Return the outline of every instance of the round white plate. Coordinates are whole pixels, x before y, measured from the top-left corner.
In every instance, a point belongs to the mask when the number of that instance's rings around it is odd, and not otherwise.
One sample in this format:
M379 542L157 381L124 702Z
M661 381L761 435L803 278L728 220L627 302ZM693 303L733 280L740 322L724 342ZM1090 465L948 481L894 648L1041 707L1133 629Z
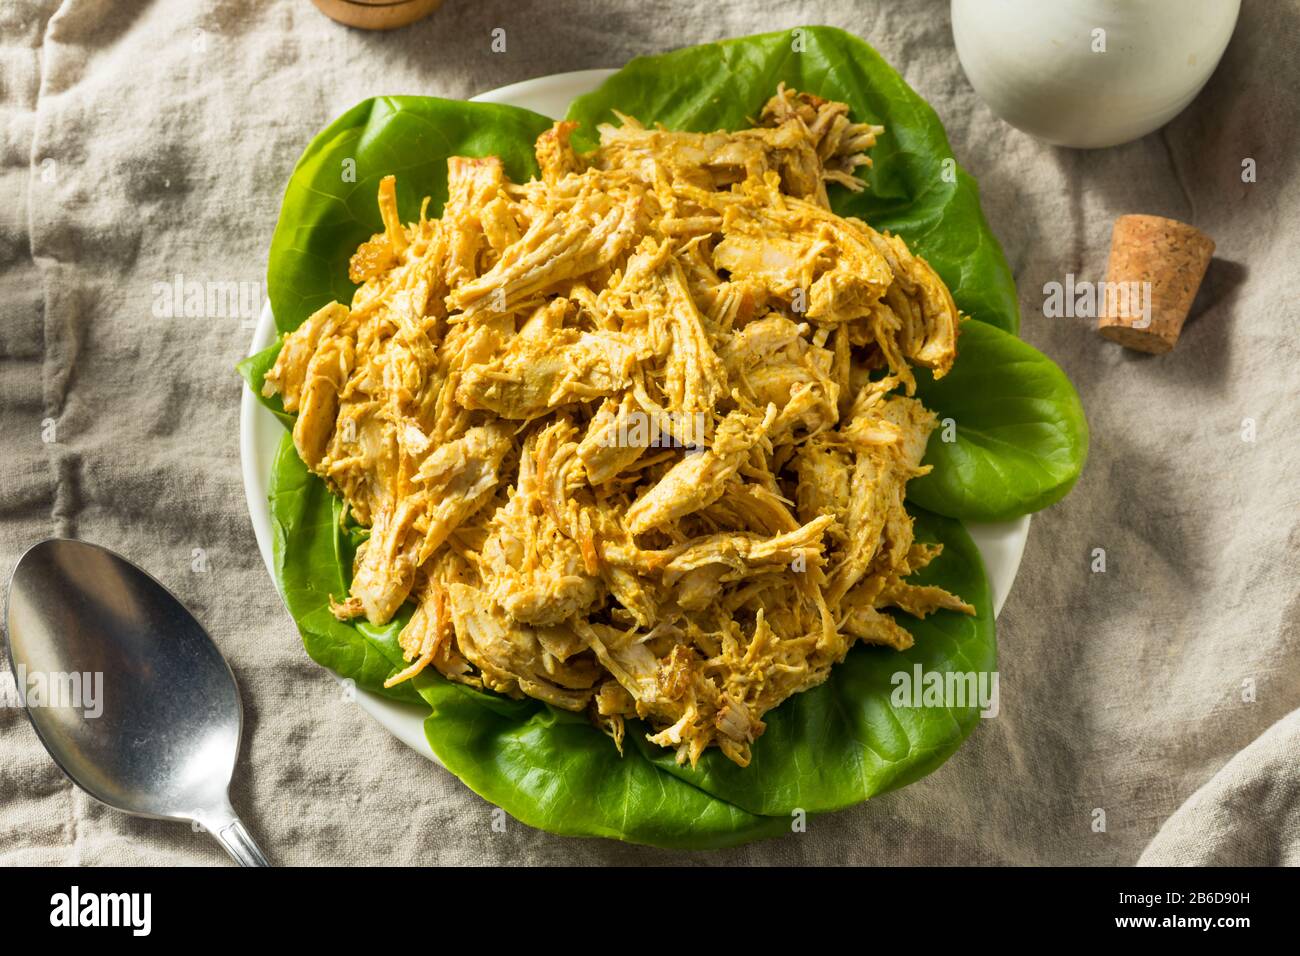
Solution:
M241 464L248 507L260 551L274 581L268 486L273 462L284 429L274 415L257 402L249 388L243 389L241 402ZM614 70L589 70L555 75L522 82L476 96L474 101L509 104L552 117L563 117L573 99L597 88ZM1026 516L1006 523L967 525L983 559L991 588L995 614L999 613L1014 581L1028 533L1030 518ZM357 688L357 702L386 729L421 754L436 761L424 735L423 720L428 711L420 706L399 704ZM264 307L255 330L249 354L255 354L273 343L276 332L269 301Z

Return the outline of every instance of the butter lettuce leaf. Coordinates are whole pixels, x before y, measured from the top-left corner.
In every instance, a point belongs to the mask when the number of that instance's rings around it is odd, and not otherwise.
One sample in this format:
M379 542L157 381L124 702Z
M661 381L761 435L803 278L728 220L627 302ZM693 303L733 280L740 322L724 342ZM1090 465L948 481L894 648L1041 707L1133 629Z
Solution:
M931 473L908 482L907 499L935 511L973 521L1001 521L1044 509L1062 498L1078 480L1086 461L1090 434L1081 401L1067 377L1054 362L1015 336L981 323L970 321L962 323L958 359L949 373L937 381L927 370L917 369L917 397L940 417L940 426L930 437L923 463L933 467Z
M661 123L669 129L696 131L749 128L779 84L848 104L855 120L883 125L886 129L870 152L872 167L858 172L869 184L858 194L836 186L830 190L832 208L840 215L862 218L878 230L896 232L942 276L962 312L1015 334L1019 329L1019 312L1015 285L1005 258L981 211L976 182L957 164L938 115L869 44L850 34L830 27L813 26L690 47L661 55L634 59L594 91L573 101L567 118L580 123L581 142L595 144L598 123L619 123L614 111L633 116L646 125Z
M275 462L270 490L276 578L311 658L368 690L427 708L426 735L436 756L470 787L526 823L558 833L609 837L670 847L709 848L788 832L797 814L829 812L912 782L947 760L977 723L980 704L920 706L897 697L900 675L994 675L996 650L991 599L979 555L959 520L1021 514L1059 499L1077 476L1086 448L1086 424L1072 388L1052 363L1017 339L1017 295L1005 260L980 211L975 183L955 163L937 115L867 44L839 30L814 27L718 43L635 60L569 109L588 145L615 108L648 123L695 130L745 127L780 83L851 104L855 117L885 125L863 194L831 187L835 210L900 234L939 271L968 315L955 371L939 382L919 375L922 401L956 423L957 441L928 448L933 474L914 483L910 500L919 539L944 543L944 553L920 576L972 601L977 617L942 611L923 621L896 615L917 641L907 653L859 645L820 687L796 696L766 716L768 730L754 745L752 766L742 770L712 751L694 768L677 766L671 754L645 742L646 727L630 723L623 754L585 718L530 700L516 701L449 682L431 671L388 691L382 683L406 665L396 639L410 611L381 628L333 619L328 603L348 591L353 557L365 530L340 523L341 503L298 458L287 433ZM552 121L523 109L417 97L383 97L359 103L315 138L293 171L272 243L267 283L278 330L286 333L327 302L351 300L347 263L358 244L382 229L374 196L381 176L396 174L401 216L413 221L425 194L436 217L446 197L446 158L455 155L499 155L516 182L536 174L531 145ZM277 344L240 364L251 389L289 427L293 421L276 399L260 396L261 383L279 348Z

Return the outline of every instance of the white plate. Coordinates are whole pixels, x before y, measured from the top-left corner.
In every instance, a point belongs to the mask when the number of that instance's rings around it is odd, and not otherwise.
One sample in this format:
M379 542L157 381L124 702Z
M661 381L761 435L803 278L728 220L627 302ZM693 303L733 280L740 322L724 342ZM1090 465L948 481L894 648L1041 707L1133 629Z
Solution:
M241 463L248 506L259 549L274 580L270 516L267 492L270 474L283 429L276 417L259 403L246 387L242 394L241 417ZM553 117L564 116L572 99L595 89L614 70L590 70L545 77L508 86L476 96L475 101L510 104ZM1027 538L1030 520L1027 516L1008 522L992 524L972 524L967 526L982 556L990 584L996 617L1012 587ZM357 699L362 708L399 739L428 758L436 761L423 733L423 720L428 711L417 705L403 705L358 689ZM249 353L254 354L271 345L276 335L269 301L260 315Z

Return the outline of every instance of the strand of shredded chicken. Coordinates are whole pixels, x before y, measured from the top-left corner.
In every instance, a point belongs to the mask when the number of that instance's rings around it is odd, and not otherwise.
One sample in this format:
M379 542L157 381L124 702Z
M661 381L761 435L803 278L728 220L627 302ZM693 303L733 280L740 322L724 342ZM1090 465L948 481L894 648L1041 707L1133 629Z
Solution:
M912 396L916 365L943 376L955 358L959 315L946 286L901 240L831 212L826 184L862 189L854 174L882 129L850 121L847 106L779 88L752 130L698 134L645 128L629 116L600 129L600 148L580 156L568 144L573 123L559 122L535 144L541 178L513 184L496 157L449 159L449 196L440 218L401 223L392 176L378 190L384 230L356 250L349 276L360 285L350 305L327 305L287 336L265 388L298 415L292 436L302 459L336 491L371 535L358 552L350 592L334 605L335 616L385 624L409 602L415 607L399 637L410 666L389 682L406 681L430 665L451 680L588 714L622 746L627 718L646 721L650 740L693 764L712 745L743 767L770 708L821 682L857 641L906 649L913 639L885 610L975 612L957 596L906 581L941 550L915 541L904 505L905 483L917 474L935 417Z

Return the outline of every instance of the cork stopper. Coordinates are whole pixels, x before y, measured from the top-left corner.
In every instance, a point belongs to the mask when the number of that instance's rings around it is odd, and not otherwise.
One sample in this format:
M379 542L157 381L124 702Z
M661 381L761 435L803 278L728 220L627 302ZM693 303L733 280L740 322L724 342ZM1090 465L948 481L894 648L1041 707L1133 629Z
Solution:
M442 0L312 0L319 9L336 22L354 27L371 30L390 30L405 26L430 14L441 5Z
M1173 349L1213 254L1216 244L1200 230L1178 221L1150 215L1127 215L1118 218L1113 226L1106 294L1100 297L1098 331L1104 336L1129 348L1157 355Z

